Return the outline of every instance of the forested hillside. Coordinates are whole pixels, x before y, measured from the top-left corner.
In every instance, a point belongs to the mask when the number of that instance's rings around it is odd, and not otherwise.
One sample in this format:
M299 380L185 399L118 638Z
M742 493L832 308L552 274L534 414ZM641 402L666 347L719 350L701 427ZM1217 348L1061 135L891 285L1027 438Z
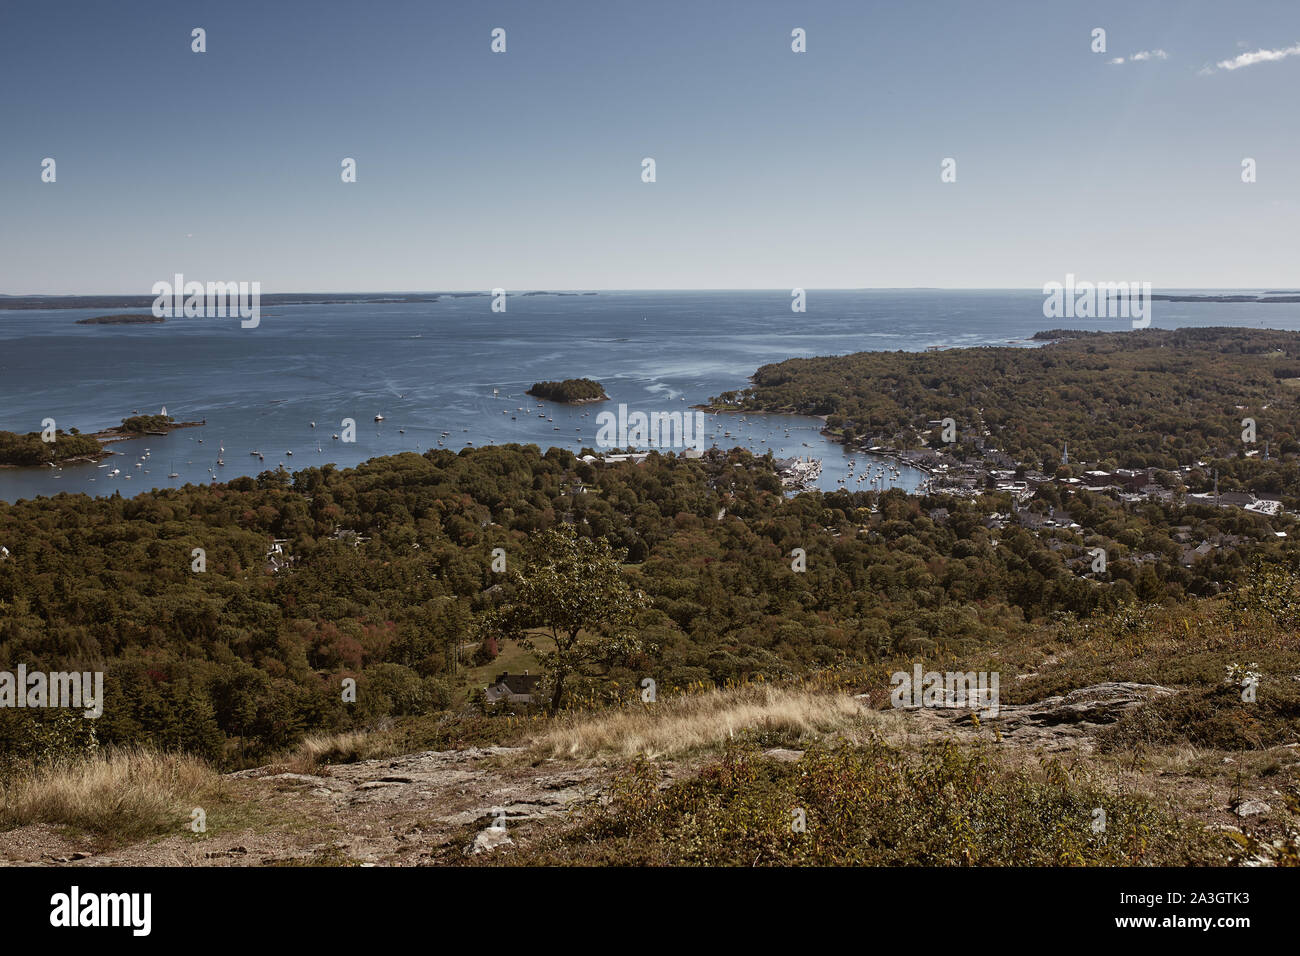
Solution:
M0 506L0 541L10 553L0 564L0 668L104 670L107 705L94 730L102 743L143 741L239 766L294 743L307 731L345 729L393 715L425 713L452 705L458 663L473 651L487 610L513 596L513 574L493 571L493 549L503 549L511 573L537 557L540 530L568 522L581 536L604 538L624 557L627 581L649 599L634 621L641 649L585 679L594 693L654 673L663 688L805 673L812 668L907 654L935 656L1015 633L1027 622L1060 613L1084 616L1137 601L1171 601L1234 587L1258 559L1295 561L1290 543L1273 532L1292 522L1224 508L1127 507L1085 492L1057 498L1088 532L988 526L986 514L1011 507L1007 496L909 498L901 492L783 496L770 462L739 450L688 460L652 455L643 465L585 463L566 451L507 446L377 459L355 470L313 469L101 500L69 495ZM1182 566L1170 534L1174 525L1239 536L1238 547ZM1106 574L1090 574L1080 555L1098 541L1114 552ZM14 725L29 713L0 713L0 743L24 740ZM357 703L343 703L339 687L346 676L358 679ZM806 552L806 571L794 571L795 548Z

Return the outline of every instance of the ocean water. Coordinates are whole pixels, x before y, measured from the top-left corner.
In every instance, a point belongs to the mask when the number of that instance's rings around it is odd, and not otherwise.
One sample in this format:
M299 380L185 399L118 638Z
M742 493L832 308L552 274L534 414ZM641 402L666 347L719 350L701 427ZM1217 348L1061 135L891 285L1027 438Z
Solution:
M92 433L133 414L166 410L178 420L206 420L206 426L114 444L108 467L86 464L54 469L0 469L0 501L70 492L134 495L152 488L227 479L284 466L293 471L330 462L344 468L378 455L513 442L578 449L596 446L596 416L601 410L682 411L726 390L742 388L758 366L790 357L985 345L1026 345L1033 332L1056 326L1120 330L1129 324L1119 319L1047 320L1039 291L809 290L806 313L791 313L788 291L603 292L593 296L510 296L506 313L491 313L487 297L443 299L435 303L267 306L256 329L242 329L237 319L170 318L162 325L114 326L76 325L76 320L121 309L0 310L0 430L38 431L44 418ZM820 421L798 416L706 415L707 443L823 460L821 488L858 487L843 449L819 436ZM1155 303L1152 325L1160 327L1227 325L1300 330L1300 304ZM523 393L534 381L589 377L603 382L612 402L586 406L542 405ZM357 421L355 444L332 440L345 417ZM924 475L905 468L894 485L913 491Z

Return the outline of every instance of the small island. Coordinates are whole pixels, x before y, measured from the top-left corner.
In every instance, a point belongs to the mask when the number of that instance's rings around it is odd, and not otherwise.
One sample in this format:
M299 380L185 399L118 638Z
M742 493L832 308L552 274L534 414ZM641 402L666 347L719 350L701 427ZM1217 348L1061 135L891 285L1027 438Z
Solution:
M569 379L560 382L551 381L535 383L525 394L559 403L572 404L583 404L609 400L601 383L587 378Z
M97 324L112 325L135 324L156 324L165 322L165 318L149 314L112 314L76 320L76 324Z
M52 442L43 440L41 431L23 434L0 430L0 467L58 466L69 463L98 461L112 454L106 446L110 443L143 437L147 435L162 436L175 429L201 426L207 422L176 422L171 416L159 415L138 415L123 419L121 425L89 435L81 433L78 429L56 430Z
M207 422L176 422L172 416L161 413L153 415L136 415L122 420L120 426L96 433L95 437L105 441L119 440L147 435L162 436L175 429L201 426Z

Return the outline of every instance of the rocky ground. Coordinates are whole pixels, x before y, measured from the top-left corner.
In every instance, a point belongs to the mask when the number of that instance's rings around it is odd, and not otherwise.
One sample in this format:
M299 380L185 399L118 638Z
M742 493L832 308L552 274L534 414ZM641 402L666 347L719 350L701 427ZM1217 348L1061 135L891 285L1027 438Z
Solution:
M520 750L499 747L459 751L431 752L324 767L311 776L262 767L225 776L221 802L240 804L256 822L242 827L221 826L213 813L206 832L198 837L187 830L174 836L96 854L91 846L46 827L23 827L0 834L0 861L10 864L139 865L268 865L336 863L395 866L426 864L450 851L478 852L499 845L531 825L563 819L572 806L596 796L609 773L599 768L551 762L535 767L524 762Z
M1158 685L1127 682L1108 682L1074 690L1067 695L1047 697L1040 701L1019 705L1001 704L994 719L978 720L965 708L920 708L906 711L919 732L958 738L976 735L987 737L993 735L1002 742L1048 753L1064 751L1092 753L1096 731L1155 698L1176 694L1174 689Z
M27 826L0 833L0 865L196 865L213 866L325 864L403 866L429 865L487 852L563 822L575 808L600 799L618 768L599 763L536 758L523 748L491 747L452 751L435 751L321 767L313 774L287 772L283 767L263 767L222 777L220 805L240 808L236 816L211 809L205 834L193 834L186 826L175 835L100 852L89 839L44 826ZM1091 686L1029 704L1002 706L996 720L973 720L968 709L927 708L901 711L887 726L891 743L908 747L940 738L971 742L978 738L1023 761L1092 756L1096 732L1146 701L1178 691L1157 685L1116 682ZM1220 754L1166 754L1144 767L1108 767L1116 782L1179 806L1211 827L1230 832L1245 828L1266 839L1286 825L1283 789L1300 777L1300 745L1290 744L1250 757L1282 768L1278 774L1235 773L1237 757ZM661 762L666 783L693 770L688 763ZM768 750L773 759L800 760L800 750ZM1256 863L1270 863L1266 853Z
M1182 749L1155 751L1129 765L1121 758L1104 765L1108 774L1131 790L1166 802L1212 828L1228 833L1247 831L1267 843L1284 835L1288 819L1285 789L1300 780L1300 743L1291 743L1244 755ZM1131 682L1105 682L1026 704L1000 706L996 720L976 720L969 709L922 708L907 710L907 735L969 742L980 738L1005 749L1008 745L1021 759L1088 757L1095 753L1095 733L1151 700L1179 693L1175 688ZM1273 857L1266 851L1254 859L1254 865L1271 865ZM1271 765L1276 771L1263 776L1258 769Z

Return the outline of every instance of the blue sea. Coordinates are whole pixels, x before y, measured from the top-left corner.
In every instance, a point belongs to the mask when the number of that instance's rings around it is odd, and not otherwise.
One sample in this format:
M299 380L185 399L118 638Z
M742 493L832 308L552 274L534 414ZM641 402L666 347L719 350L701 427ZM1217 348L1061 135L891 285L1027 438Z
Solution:
M0 469L0 501L70 492L134 495L149 489L252 475L281 465L293 471L330 462L344 468L379 455L512 442L579 449L596 446L596 417L601 410L682 411L726 390L743 388L758 366L792 357L969 346L1029 346L1032 333L1059 325L1117 331L1129 325L1124 319L1045 320L1040 291L808 290L806 313L792 313L788 290L766 291L603 292L585 296L510 296L505 313L493 313L487 297L441 299L433 303L264 306L259 327L242 329L237 319L172 318L159 325L76 325L77 320L124 309L4 310L0 298L0 430L38 432L44 418L88 433L116 425L126 416L165 409L178 420L206 420L206 426L115 444L107 467L85 464L55 469ZM822 460L821 488L863 488L848 470L853 456L821 436L816 418L761 415L706 415L706 443ZM1153 303L1153 327L1226 325L1300 330L1300 304ZM585 406L542 405L523 393L533 382L586 376L603 382L612 402ZM357 422L356 443L332 440L345 417ZM913 491L924 475L905 468L894 485Z

